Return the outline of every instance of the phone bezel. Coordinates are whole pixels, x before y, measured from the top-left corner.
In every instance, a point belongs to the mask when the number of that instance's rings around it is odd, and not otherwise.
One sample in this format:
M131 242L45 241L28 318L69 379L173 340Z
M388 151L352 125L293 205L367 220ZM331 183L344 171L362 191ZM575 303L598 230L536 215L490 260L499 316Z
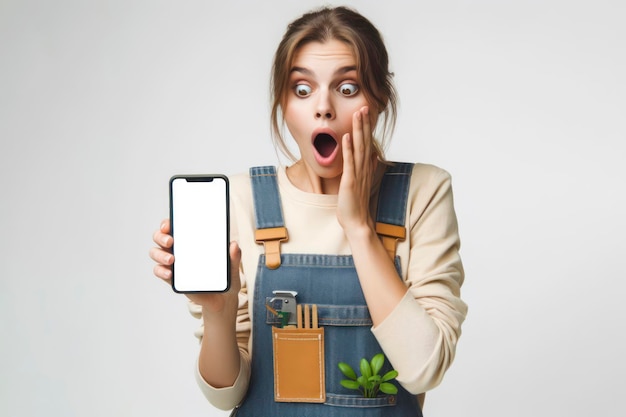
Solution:
M176 180L184 180L188 182L211 182L217 179L223 180L225 184L226 241L225 243L226 265L226 288L217 290L184 290L176 287L175 267L172 264L172 272L171 287L174 292L183 294L206 293L219 293L228 291L231 285L231 269L229 252L230 236L230 184L227 176L222 174L178 174L172 176L169 181L169 205L170 227L170 235L175 239L172 248L172 252L174 255L174 265L176 260L175 246L176 248L174 213L174 198L173 185Z

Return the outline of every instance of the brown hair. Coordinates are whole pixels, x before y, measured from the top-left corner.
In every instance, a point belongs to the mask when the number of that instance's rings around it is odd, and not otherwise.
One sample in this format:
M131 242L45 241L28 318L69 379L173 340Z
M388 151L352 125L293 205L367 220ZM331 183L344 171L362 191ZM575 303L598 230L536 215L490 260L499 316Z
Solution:
M278 149L291 159L296 160L288 148L281 133L283 122L282 112L290 86L289 81L290 70L297 50L308 42L323 42L334 39L344 42L352 48L355 57L359 82L367 101L374 107L373 111L383 115L382 141L374 140L374 145L379 159L384 160L384 151L389 137L395 126L397 115L397 96L392 80L393 74L389 72L387 51L380 33L370 21L354 10L344 7L329 8L325 7L305 14L288 25L287 30L275 53L270 87L272 100L271 119L274 142Z

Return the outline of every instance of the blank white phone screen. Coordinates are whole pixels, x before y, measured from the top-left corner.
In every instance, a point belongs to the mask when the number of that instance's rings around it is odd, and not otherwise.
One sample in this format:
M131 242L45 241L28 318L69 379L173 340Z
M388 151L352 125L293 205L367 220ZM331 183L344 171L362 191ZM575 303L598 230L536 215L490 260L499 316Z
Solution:
M172 225L174 244L173 289L178 292L225 291L228 287L228 200L227 179L220 177L213 177L209 179L173 178L171 183Z

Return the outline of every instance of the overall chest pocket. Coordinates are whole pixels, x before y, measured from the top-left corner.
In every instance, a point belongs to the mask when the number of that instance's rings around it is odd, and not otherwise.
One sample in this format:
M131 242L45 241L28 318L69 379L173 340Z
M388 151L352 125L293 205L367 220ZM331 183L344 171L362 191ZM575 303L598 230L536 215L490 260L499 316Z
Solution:
M324 371L321 377L325 390L322 402L320 397L315 400L309 399L304 402L321 402L329 406L355 408L375 408L395 406L397 402L397 396L380 393L375 398L365 398L361 391L349 389L341 385L341 380L347 379L338 367L339 362L348 363L359 375L359 363L363 357L369 361L375 355L383 351L371 332L372 320L366 305L345 305L317 304L319 330L323 331L322 335L323 367ZM303 335L311 339L307 342L289 337L296 335L295 330L313 331L317 329L279 329L280 321L274 314L268 313L266 317L266 323L273 326L272 335L274 346L274 360L276 361L276 349L277 337L287 339L282 341L282 351L278 355L283 357L278 359L283 369L288 368L284 347L290 345L294 348L299 344L302 349L312 350L314 346L313 334ZM315 389L321 380L313 377L308 383ZM378 374L383 375L392 368L387 362ZM308 356L309 369L315 369L313 356ZM304 360L300 354L299 359L294 358L288 359L295 362ZM296 349L297 355L305 351Z
M299 402L322 403L326 401L324 354L324 328L282 328L272 327L273 360L274 376L274 399L278 402Z

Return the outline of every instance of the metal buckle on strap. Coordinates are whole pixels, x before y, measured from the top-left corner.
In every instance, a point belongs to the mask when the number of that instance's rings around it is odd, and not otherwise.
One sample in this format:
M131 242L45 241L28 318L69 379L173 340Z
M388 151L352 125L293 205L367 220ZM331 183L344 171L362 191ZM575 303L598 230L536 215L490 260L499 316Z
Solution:
M263 243L264 245L266 260L266 266L270 269L276 269L281 265L280 252L280 242L287 241L288 239L287 227L276 227L272 228L257 229L255 232L255 239L257 243Z
M386 223L376 222L376 232L381 238L383 245L392 259L394 259L397 245L397 241L406 239L406 230L404 227Z

